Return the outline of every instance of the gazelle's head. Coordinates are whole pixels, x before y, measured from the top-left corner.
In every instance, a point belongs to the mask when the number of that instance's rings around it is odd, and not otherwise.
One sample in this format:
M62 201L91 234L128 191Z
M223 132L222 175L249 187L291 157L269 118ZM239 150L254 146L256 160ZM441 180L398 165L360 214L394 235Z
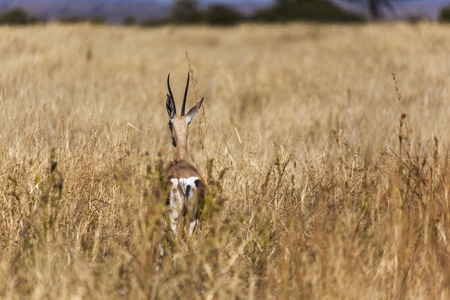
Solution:
M185 90L181 112L181 116L176 116L176 107L170 85L169 81L170 77L170 72L167 79L167 82L169 94L167 95L166 106L169 117L169 127L171 131L172 140L172 144L176 147L178 145L182 146L187 147L188 126L197 113L198 109L202 106L203 98L198 102L198 104L193 106L185 116L185 107L187 95L189 84L189 74L188 72L187 82Z

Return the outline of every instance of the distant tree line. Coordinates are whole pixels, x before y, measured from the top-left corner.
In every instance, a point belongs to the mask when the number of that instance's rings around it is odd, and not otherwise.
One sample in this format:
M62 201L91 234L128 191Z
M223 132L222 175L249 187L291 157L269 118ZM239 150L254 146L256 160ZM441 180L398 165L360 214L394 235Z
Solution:
M168 16L162 19L156 20L149 20L142 22L137 22L134 16L128 16L123 19L122 24L126 25L155 26L169 24L191 25L196 24L223 26L235 25L244 22L262 22L266 23L300 21L327 22L359 22L363 20L361 16L345 11L328 0L276 0L272 6L259 10L249 16L244 15L233 7L223 4L213 4L204 9L200 9L198 0L177 0L172 7ZM0 13L0 24L13 25L25 25L34 24L46 21L28 14L23 8L15 8L10 10ZM63 23L70 23L89 22L93 24L103 24L107 22L106 17L99 15L94 17L76 16L67 16L58 20ZM378 5L386 5L390 0L369 0L368 3L371 12L376 12L372 16L375 20L379 15L379 6L373 7L373 3L377 1ZM450 7L447 7L442 10L438 19L441 22L450 22Z
M149 26L169 24L188 25L200 24L222 26L226 26L235 25L242 22L251 20L251 17L246 16L231 6L223 4L213 4L202 10L199 8L198 1L194 0L180 0L176 1L167 17L159 20L148 20L141 23L144 26ZM123 22L124 25L131 25L136 23L130 23L130 17L126 17Z
M306 21L329 22L349 22L362 21L362 17L352 13L343 10L328 0L277 0L272 6L257 11L253 14L249 16L244 15L237 10L230 6L225 4L213 4L202 10L199 7L198 0L177 0L174 4L169 15L166 19L144 23L144 25L154 25L160 23L189 24L197 24L218 25L222 26L233 25L243 22L286 22L300 20Z
M329 0L276 0L274 4L266 8L261 9L249 16L245 16L230 6L223 4L214 4L208 7L204 10L199 10L198 0L176 0L168 17L164 19L155 21L151 19L141 25L155 25L171 23L178 24L196 24L219 25L234 25L243 22L254 22L275 23L296 21L321 22L360 22L365 19L360 15L346 11ZM394 11L394 2L406 2L411 0L344 0L350 3L356 3L366 7L372 20L377 20L383 17L383 8L389 10ZM450 6L442 9L438 17L438 21L443 22L450 22ZM406 20L413 21L421 20L419 16L411 16Z
M35 24L39 22L40 21L37 17L31 16L23 9L21 8L14 8L12 9L7 11L1 14L0 15L0 24L13 25L22 25Z

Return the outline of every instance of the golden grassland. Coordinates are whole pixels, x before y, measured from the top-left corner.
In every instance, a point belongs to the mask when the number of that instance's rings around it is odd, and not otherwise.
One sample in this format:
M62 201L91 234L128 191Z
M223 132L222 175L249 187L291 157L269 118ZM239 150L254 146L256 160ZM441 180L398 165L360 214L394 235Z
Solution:
M286 299L448 299L450 295L450 153L450 27L422 22L414 25L398 23L355 25L243 25L231 28L169 27L146 29L80 25L72 26L52 25L0 29L0 299ZM191 160L205 177L209 190L198 228L191 239L183 233L177 238L162 229L165 207L164 172L176 153L170 140L165 103L167 73L171 73L173 91L179 107L189 67L196 79L189 94L188 107L204 96L204 107L191 125L189 140ZM165 256L159 257L158 244L164 245Z

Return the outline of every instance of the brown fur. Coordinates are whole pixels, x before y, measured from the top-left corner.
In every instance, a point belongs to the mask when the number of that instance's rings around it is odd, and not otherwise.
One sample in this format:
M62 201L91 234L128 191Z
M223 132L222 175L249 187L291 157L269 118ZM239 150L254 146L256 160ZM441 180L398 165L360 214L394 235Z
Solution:
M198 177L200 181L204 182L203 178L202 177L198 172L196 168L186 160L182 160L178 161L175 161L171 167L170 166L168 180L172 178L183 178Z

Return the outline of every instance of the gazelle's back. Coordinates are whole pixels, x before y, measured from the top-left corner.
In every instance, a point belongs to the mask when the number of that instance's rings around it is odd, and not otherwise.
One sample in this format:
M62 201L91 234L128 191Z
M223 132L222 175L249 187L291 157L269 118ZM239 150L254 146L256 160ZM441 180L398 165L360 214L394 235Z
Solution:
M173 164L169 170L168 175L169 173L169 179L174 178L184 178L197 177L204 185L204 181L202 177L194 166L188 162L184 160L180 160L173 163Z

